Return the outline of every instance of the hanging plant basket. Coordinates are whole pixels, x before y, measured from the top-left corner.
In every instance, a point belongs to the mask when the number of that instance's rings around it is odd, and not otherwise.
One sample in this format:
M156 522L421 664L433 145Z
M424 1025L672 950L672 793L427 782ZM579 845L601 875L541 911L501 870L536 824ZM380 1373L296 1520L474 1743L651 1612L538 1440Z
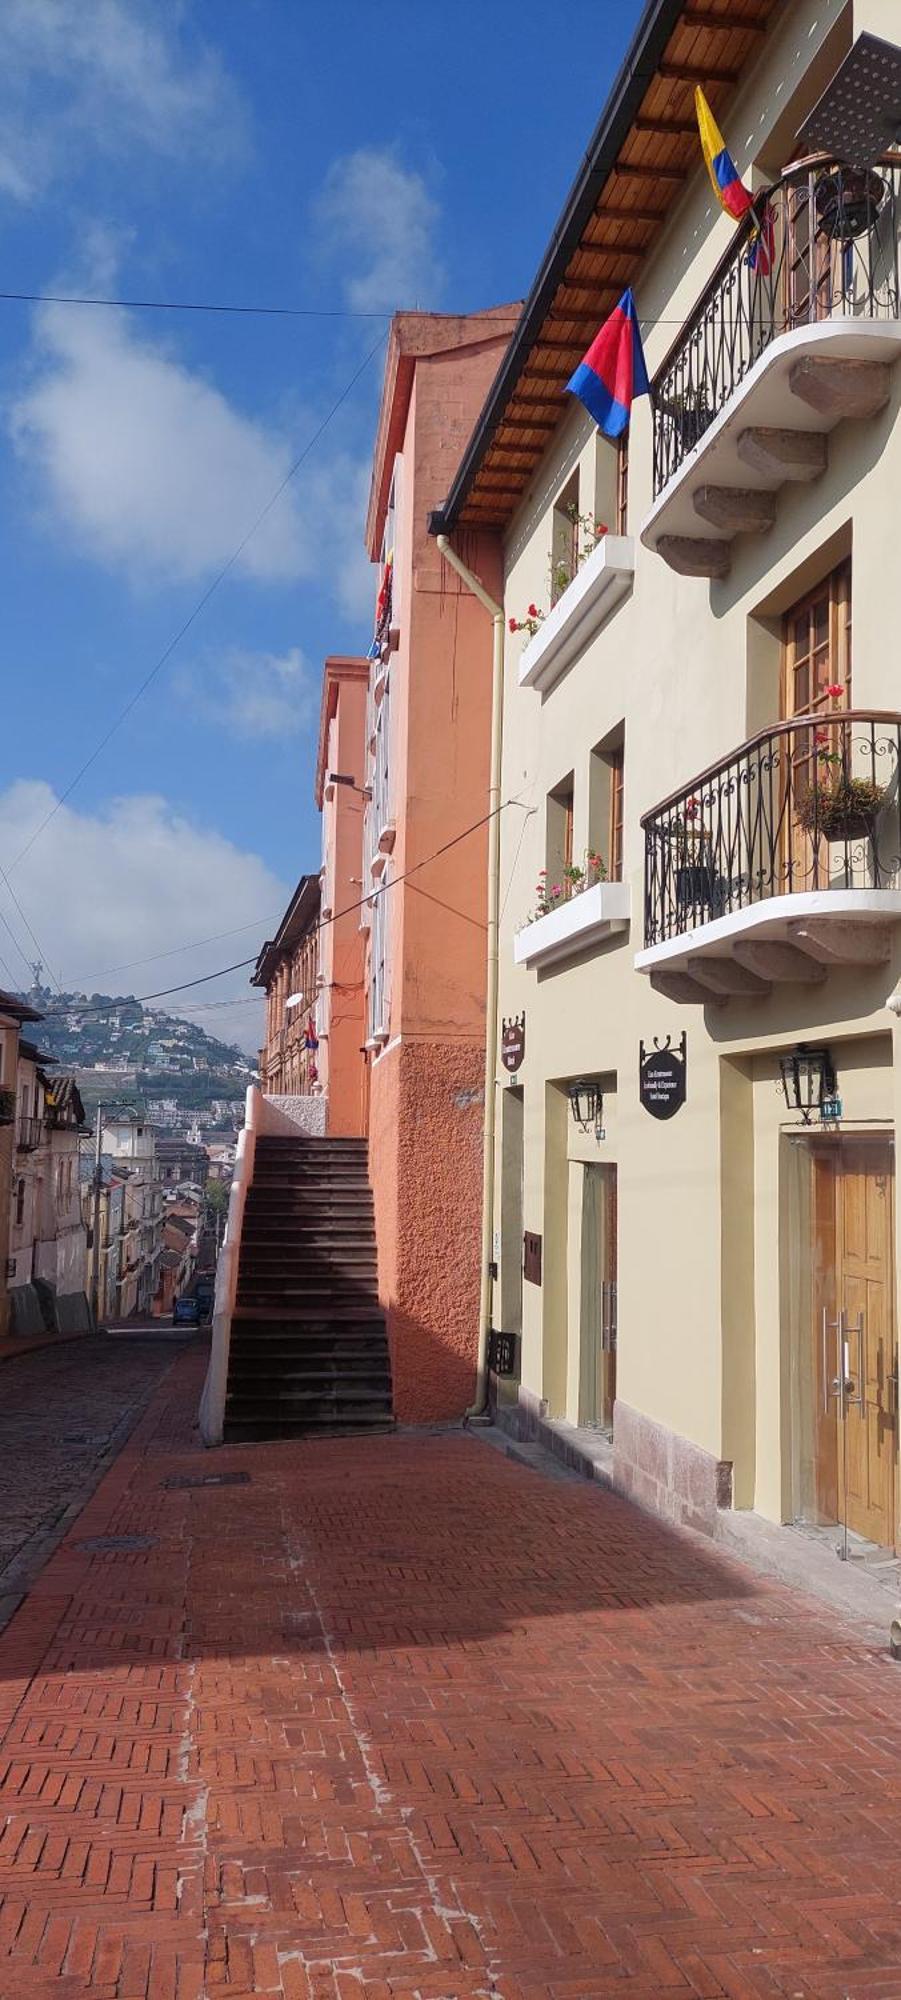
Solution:
M871 781L862 779L847 779L833 785L813 784L799 804L797 816L801 826L832 841L867 837L871 835L885 796L885 788Z
M876 172L839 166L823 176L816 184L815 199L818 228L832 240L842 243L851 241L867 231L874 223L886 196L886 184Z

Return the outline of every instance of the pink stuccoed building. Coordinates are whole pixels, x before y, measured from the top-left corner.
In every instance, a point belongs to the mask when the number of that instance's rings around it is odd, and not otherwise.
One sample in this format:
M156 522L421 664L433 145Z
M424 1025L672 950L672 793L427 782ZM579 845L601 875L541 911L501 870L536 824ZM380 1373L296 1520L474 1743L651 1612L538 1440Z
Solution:
M369 1164L374 1196L380 1296L387 1313L396 1417L414 1423L458 1417L472 1400L477 1355L485 1023L487 806L492 662L490 620L445 565L427 531L428 512L442 501L520 314L515 305L464 316L402 313L392 323L378 425L366 532L368 551L377 569L376 639L368 677L362 875L371 899L364 911L366 938L364 1042L367 1056ZM497 543L472 535L465 556L494 596L503 593Z

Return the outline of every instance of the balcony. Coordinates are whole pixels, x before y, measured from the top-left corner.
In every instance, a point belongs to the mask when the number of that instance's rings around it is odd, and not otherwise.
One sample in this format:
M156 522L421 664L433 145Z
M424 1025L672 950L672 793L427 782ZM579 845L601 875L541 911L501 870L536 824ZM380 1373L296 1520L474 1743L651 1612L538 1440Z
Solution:
M41 1144L43 1133L43 1122L40 1117L30 1116L20 1116L17 1122L16 1131L16 1144L17 1150L24 1152L36 1150Z
M792 169L757 199L654 381L654 503L640 537L680 574L721 578L728 573L735 536L762 533L774 523L779 488L817 478L828 466L829 434L841 420L869 419L889 402L892 365L901 353L898 250L901 216L901 161L886 159L872 172L860 172L820 156Z
M606 534L596 545L520 655L518 685L547 692L589 644L605 618L630 589L634 573L634 543L631 537Z
M628 928L630 917L630 889L627 883L602 881L574 895L520 930L513 939L515 964L539 969L577 955Z
M668 998L689 1003L766 996L777 983L814 984L823 981L831 967L880 965L890 957L890 926L901 919L901 715L844 710L782 723L758 735L645 816L645 945L634 962Z

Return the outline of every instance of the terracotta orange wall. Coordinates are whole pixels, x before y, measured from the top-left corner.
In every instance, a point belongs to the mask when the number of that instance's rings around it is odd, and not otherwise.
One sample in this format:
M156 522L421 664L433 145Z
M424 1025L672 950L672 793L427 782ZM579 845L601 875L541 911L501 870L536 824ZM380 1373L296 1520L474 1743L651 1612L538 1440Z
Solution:
M335 1136L360 1136L365 1132L364 1066L365 1016L364 971L365 938L357 905L361 894L363 801L359 791L343 785L334 785L332 798L323 800L323 851L326 873L324 896L335 916L321 933L321 973L324 981L326 1037L320 1043L319 1077L328 1098L328 1134ZM363 784L367 692L365 684L356 679L339 683L336 711L329 726L328 767Z
M458 1418L473 1401L478 1318L483 1071L481 1050L443 1042L412 1041L389 1047L372 1068L369 1161L374 1195L381 1295L387 1314L396 1416L400 1422L417 1424Z
M371 1067L369 1131L381 1294L388 1315L396 1414L403 1423L458 1418L473 1399L478 1327L483 1101L487 831L484 826L390 893L390 1039ZM466 348L417 357L403 441L403 508L395 556L395 617L401 641L391 663L391 781L397 831L391 874L401 876L487 812L493 628L490 619L447 568L426 529L427 512L442 500L507 342L504 333ZM502 579L496 547L471 541L464 554L492 593L502 596Z

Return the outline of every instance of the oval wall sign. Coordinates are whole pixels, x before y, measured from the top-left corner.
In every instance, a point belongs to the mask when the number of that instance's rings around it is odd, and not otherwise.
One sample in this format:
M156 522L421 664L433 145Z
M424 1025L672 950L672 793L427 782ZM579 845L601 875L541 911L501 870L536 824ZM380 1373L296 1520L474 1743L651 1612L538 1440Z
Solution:
M521 1016L502 1021L501 1061L506 1070L511 1073L518 1071L524 1059L525 1049L525 1012Z
M652 1115L659 1119L670 1119L686 1102L687 1035L683 1030L679 1045L673 1048L670 1036L661 1041L656 1038L652 1049L646 1050L644 1043L640 1043L639 1092L642 1105Z

